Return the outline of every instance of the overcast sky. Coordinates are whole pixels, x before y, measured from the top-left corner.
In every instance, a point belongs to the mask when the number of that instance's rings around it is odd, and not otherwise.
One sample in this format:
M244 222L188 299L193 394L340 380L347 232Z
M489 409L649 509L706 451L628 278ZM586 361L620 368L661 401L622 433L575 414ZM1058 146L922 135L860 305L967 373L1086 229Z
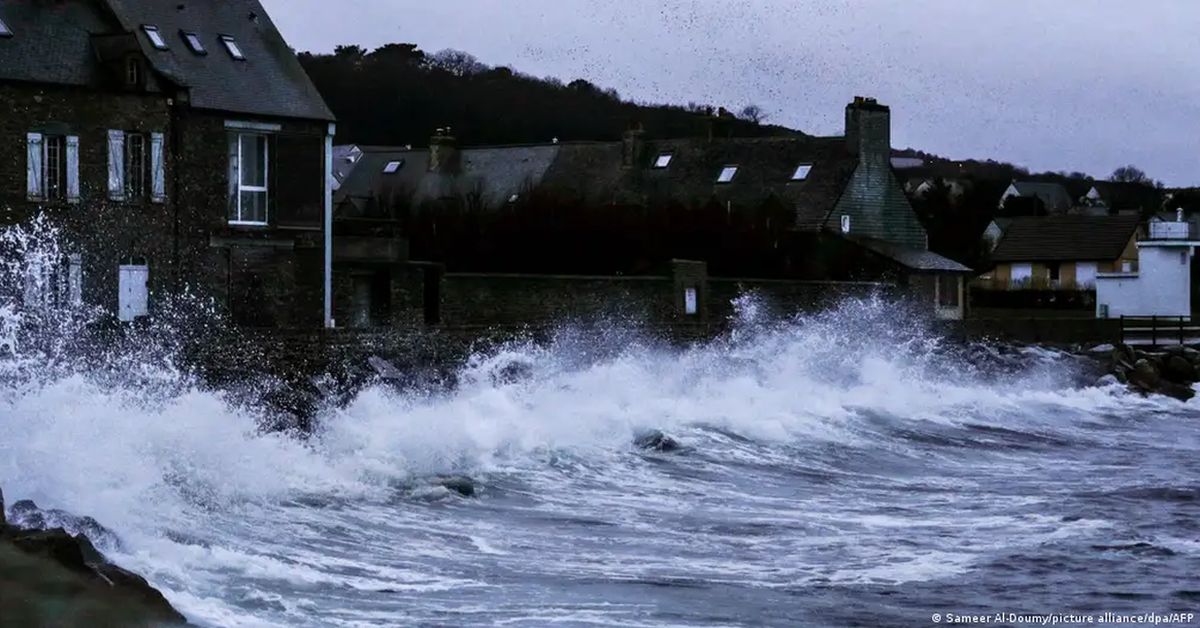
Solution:
M448 47L468 51L489 65L506 65L533 75L586 79L634 100L684 104L691 101L736 108L752 102L764 108L773 122L821 135L841 134L843 105L854 95L874 96L893 109L893 143L957 158L994 158L1041 170L1079 170L1105 178L1115 167L1132 162L1169 185L1200 185L1200 4L1197 0L633 0L263 0L290 43L299 50L329 51L342 42L373 48L389 42L415 43L431 53Z

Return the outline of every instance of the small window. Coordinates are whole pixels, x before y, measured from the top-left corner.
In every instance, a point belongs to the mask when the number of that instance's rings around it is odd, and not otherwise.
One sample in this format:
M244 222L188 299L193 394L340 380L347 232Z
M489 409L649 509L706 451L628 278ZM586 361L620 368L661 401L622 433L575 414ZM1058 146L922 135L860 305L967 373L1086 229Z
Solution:
M154 47L159 50L169 50L166 42L158 28L156 26L148 25L144 25L142 28L148 38Z
M849 234L851 230L851 217L848 215L842 215L840 222L840 229L843 234Z
M206 55L207 51L198 35L193 32L181 31L182 36L189 48L194 53L198 55Z
M383 170L383 174L394 174L402 167L404 163L401 159L397 161L389 161L385 166Z
M738 173L738 166L728 166L723 168L717 179L717 183L723 184L732 182Z
M656 159L654 163L654 169L664 169L668 168L673 158L673 155L669 153L664 153L659 155Z
M0 37L12 37L13 33L2 19L0 19Z
M138 133L126 133L125 152L126 199L137 200L145 196L147 188L147 176L148 171L147 158L147 143L145 135Z
M939 306L945 308L957 308L960 304L960 298L959 277L952 275L939 275L937 278L937 292Z
M812 164L803 164L798 166L791 179L793 181L801 181L806 180L812 168Z
M46 136L43 145L43 185L44 195L47 200L58 200L66 197L66 173L67 167L65 149L65 136Z
M134 57L126 59L126 78L127 86L132 87L139 87L142 83L142 70L140 61Z
M690 316L694 316L698 314L698 290L694 287L689 287L685 289L684 296L684 314Z
M1061 265L1058 263L1051 263L1048 268L1049 272L1049 278L1051 282L1059 282L1061 279Z
M220 39L232 57L237 60L245 60L245 56L233 37L224 34Z
M515 193L509 197L508 201L510 204L514 204L518 202L520 199L520 195Z

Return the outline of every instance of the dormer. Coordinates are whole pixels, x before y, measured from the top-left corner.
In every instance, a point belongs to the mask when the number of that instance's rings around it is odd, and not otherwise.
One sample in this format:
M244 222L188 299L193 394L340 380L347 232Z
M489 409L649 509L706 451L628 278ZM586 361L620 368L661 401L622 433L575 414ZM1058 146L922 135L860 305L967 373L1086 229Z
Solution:
M124 91L146 91L151 84L150 77L151 67L134 34L96 35L92 37L93 49L111 84Z

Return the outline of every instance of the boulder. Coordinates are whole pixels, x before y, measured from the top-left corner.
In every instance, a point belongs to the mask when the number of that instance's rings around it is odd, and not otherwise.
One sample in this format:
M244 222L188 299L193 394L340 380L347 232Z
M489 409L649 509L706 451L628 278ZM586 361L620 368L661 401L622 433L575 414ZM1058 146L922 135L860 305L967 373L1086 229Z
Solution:
M1096 385L1099 387L1106 387L1114 385L1117 385L1121 383L1119 379L1116 375L1112 374L1102 376L1097 382Z
M120 542L117 535L90 516L77 516L65 511L54 509L41 510L32 500L21 500L13 504L11 512L11 525L28 530L44 530L62 528L73 534L81 534L103 546L119 548Z
M1147 359L1142 358L1135 363L1133 369L1128 376L1130 384L1146 392L1152 392L1158 385L1161 379L1158 370L1152 362Z
M1111 351L1111 360L1114 365L1123 364L1121 363L1133 365L1137 360L1134 350L1127 345L1119 344Z
M448 476L446 477L440 477L435 479L434 483L456 493L464 497L474 497L476 492L475 484L472 479L464 476Z
M1190 384L1194 383L1198 380L1197 371L1191 362L1181 355L1172 355L1164 361L1162 369L1162 376L1166 379L1177 384Z
M646 431L635 436L634 445L641 449L662 452L671 452L681 449L681 445L674 439L659 430Z
M1167 381L1162 381L1154 392L1158 394L1173 398L1183 402L1189 401L1195 396L1195 392L1191 387Z

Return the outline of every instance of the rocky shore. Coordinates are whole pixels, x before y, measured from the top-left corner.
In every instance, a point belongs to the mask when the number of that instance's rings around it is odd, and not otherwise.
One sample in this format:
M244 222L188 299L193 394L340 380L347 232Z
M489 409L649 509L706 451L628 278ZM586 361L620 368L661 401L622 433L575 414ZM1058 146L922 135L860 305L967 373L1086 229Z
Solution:
M1098 347L1092 351L1092 355L1099 355L1102 359L1107 355L1107 374L1105 378L1127 385L1131 390L1145 394L1160 394L1184 401L1192 399L1195 395L1192 385L1200 381L1200 350L1184 346L1175 346L1145 350L1125 345Z
M143 578L108 561L81 530L95 537L111 533L90 518L73 516L61 511L43 511L30 501L17 502L6 512L3 494L0 490L0 627L40 627L130 628L187 625L186 618Z

